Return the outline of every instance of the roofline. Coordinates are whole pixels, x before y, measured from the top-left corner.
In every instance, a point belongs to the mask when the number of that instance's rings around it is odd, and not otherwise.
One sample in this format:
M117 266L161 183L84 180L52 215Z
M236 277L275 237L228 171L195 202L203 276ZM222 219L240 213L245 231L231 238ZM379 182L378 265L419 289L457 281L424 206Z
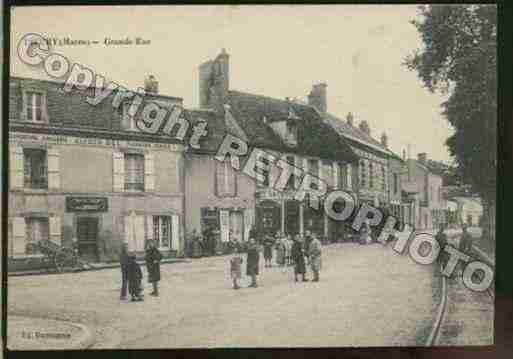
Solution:
M352 140L361 144L363 144L369 147L377 150L389 156L391 156L394 154L390 150L380 147L369 142L367 142L344 133L340 134L339 132L339 135L346 137ZM344 121L343 120L338 118L338 117L327 112L325 113L332 116L335 118L340 121ZM312 106L321 116L324 119L324 115L314 107ZM338 133L339 131L336 129L334 130Z
M61 85L65 83L65 81L52 80L46 79L42 79L34 78L19 76L9 76L9 81L12 79L27 80L36 81L54 84L59 85ZM183 103L183 98L181 97L167 95L150 93L146 93L145 96L150 97L164 98L168 99L181 100ZM132 91L136 94L138 92L123 85L121 85L116 82L114 82L120 86ZM113 82L115 81L109 80Z

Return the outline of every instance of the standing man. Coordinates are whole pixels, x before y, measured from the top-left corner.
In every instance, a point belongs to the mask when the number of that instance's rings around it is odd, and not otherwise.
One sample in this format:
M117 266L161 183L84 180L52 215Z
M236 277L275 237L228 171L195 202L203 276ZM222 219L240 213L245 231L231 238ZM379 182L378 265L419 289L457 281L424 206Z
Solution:
M246 275L250 276L251 280L250 288L256 288L258 287L256 278L259 273L259 255L258 244L256 243L254 238L250 237L248 245L246 265Z
M266 235L265 239L263 243L264 249L264 255L265 267L271 267L272 265L272 249L274 244L274 240L273 239L270 235Z
M128 256L127 243L123 242L121 246L120 261L120 265L122 277L122 284L120 296L120 300L126 300L127 298L128 273L129 269L129 260Z
M440 247L440 253L438 257L438 260L441 265L445 265L446 255L442 253L444 253L444 248L447 244L447 236L445 233L445 225L441 224L439 228L439 230L435 236L435 238L438 243Z
M157 249L153 240L149 240L146 252L145 258L148 274L148 282L152 283L153 291L149 294L155 297L159 295L158 287L158 283L160 280L160 263L162 256L158 249Z
M319 274L322 264L322 260L321 256L322 252L322 247L321 243L317 237L318 236L314 236L311 241L309 247L308 254L309 252L309 259L311 267L314 277L312 282L319 282Z

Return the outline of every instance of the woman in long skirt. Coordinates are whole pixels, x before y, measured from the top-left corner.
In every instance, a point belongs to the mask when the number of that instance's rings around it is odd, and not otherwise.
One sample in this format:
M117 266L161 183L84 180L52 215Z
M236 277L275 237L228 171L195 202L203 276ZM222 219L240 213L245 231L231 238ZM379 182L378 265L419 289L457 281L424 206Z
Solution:
M301 238L298 234L296 237L291 251L294 262L294 273L295 281L298 282L298 274L302 274L302 281L305 282L309 280L306 277L306 267L305 258L304 245Z
M257 288L257 276L259 273L259 253L258 246L253 238L249 239L248 247L246 265L246 275L251 277L251 283L248 287Z

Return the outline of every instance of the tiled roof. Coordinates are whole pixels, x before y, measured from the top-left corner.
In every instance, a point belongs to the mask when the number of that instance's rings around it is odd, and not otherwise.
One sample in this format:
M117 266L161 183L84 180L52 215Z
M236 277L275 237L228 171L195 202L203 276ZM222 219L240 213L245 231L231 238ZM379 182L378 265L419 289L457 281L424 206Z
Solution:
M325 122L333 128L342 136L349 139L363 144L374 149L384 153L388 155L392 155L392 153L378 141L369 135L359 129L358 127L349 125L346 121L335 116L329 113L323 113L322 115Z
M250 145L265 148L272 149L282 152L289 152L329 159L344 161L355 161L357 157L346 142L334 131L322 121L322 117L313 107L285 100L278 99L236 91L230 91L227 99L232 114L248 137ZM291 112L299 117L298 136L298 145L293 147L286 144L273 130L268 123L278 119L287 118Z

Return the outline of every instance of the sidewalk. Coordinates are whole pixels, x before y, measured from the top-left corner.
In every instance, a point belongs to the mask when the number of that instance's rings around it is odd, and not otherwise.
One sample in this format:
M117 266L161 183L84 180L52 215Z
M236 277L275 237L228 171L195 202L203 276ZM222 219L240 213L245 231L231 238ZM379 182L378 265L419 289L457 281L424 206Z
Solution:
M119 262L112 262L108 263L102 262L96 263L89 263L85 264L82 268L75 270L75 272L90 271L106 269L119 268L120 266ZM24 276L31 275L50 274L46 269L38 269L36 270L24 271L8 272L8 276ZM165 258L161 260L161 264L176 263L187 263L192 261L187 258ZM139 260L137 261L141 266L145 266L145 260Z
M82 324L67 322L55 320L16 316L10 315L7 342L7 346L9 350L49 350L78 349L85 349L94 344L94 336L91 330Z

